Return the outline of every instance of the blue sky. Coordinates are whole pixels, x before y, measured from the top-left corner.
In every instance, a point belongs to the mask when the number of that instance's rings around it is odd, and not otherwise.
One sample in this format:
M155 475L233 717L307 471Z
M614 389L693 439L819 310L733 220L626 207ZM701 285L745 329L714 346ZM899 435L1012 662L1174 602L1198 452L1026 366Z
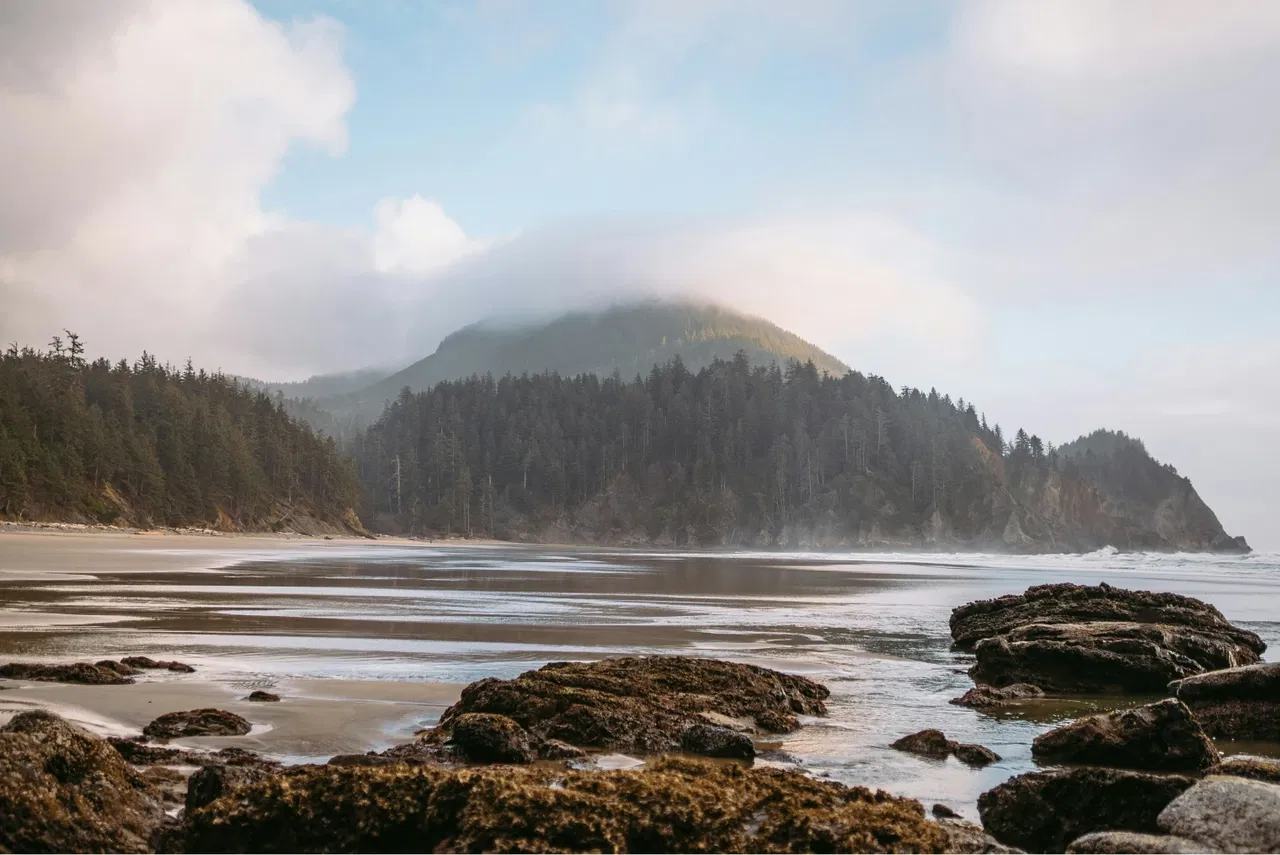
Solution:
M493 0L442 3L423 0L205 0L197 4L48 0L0 24L0 108L13 117L0 145L0 291L0 338L39 342L68 325L112 358L141 351L280 380L422 356L453 328L497 313L529 317L641 295L705 297L772 318L867 372L976 401L994 419L1061 442L1101 425L1128 429L1193 478L1229 528L1280 547L1280 460L1270 443L1280 425L1280 169L1280 112L1268 109L1280 71L1280 5L1270 0L968 0L964 3L857 0Z

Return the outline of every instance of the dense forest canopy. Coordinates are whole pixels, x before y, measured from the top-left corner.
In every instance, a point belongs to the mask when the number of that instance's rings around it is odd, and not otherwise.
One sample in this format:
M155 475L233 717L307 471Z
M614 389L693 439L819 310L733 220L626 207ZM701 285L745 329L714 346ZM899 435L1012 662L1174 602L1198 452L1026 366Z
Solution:
M784 371L775 364L752 366L744 353L729 361L718 360L694 374L677 358L627 382L618 375L472 377L415 394L405 391L352 447L365 490L366 512L410 531L444 530L509 537L533 521L572 515L603 492L630 484L650 535L673 528L700 542L735 542L740 535L777 531L789 525L816 525L833 516L856 529L862 520L901 529L925 526L936 509L951 518L966 516L970 504L988 493L989 458L1003 459L1004 437L971 404L911 388L895 392L883 378L851 372L835 377L794 361ZM1019 431L1010 448L1010 467L1049 467L1050 452L1039 439Z
M359 501L359 486L352 463L332 439L319 437L267 395L251 391L223 375L166 366L145 353L136 363L86 362L79 338L69 332L66 339L55 338L47 352L13 346L0 356L0 515L9 518L59 518L175 525L220 524L224 527L251 528L293 525L293 514L340 522Z

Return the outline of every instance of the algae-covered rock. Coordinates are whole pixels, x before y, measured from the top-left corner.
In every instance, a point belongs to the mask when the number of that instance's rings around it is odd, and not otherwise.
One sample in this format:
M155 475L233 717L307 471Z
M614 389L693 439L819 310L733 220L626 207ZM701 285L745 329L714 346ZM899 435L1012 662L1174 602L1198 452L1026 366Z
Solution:
M507 716L488 713L469 713L460 715L454 720L451 732L451 744L464 759L478 763L510 763L521 764L533 762L536 755L530 746L527 734L521 726Z
M1218 762L1220 754L1185 705L1175 699L1166 699L1157 703L1121 711L1091 715L1038 736L1032 743L1032 756L1051 762L1104 765L1158 771L1193 771L1206 769Z
M247 698L248 701L255 702L280 702L281 699L279 695L261 690L254 690Z
M1187 677L1170 685L1170 690L1191 709L1208 734L1217 738L1248 740L1280 741L1280 661L1226 669Z
M94 663L97 667L109 670L126 677L135 676L143 672L139 669L135 668L118 661L108 660L99 661Z
M1073 841L1091 832L1121 830L1153 834L1160 831L1156 821L1162 810L1196 781L1191 777L1099 768L1077 768L1068 770L1027 773L1011 779L979 796L978 807L984 828L1002 842L1033 852L1062 852Z
M747 760L753 760L756 754L754 745L750 737L743 733L729 728L704 724L696 724L686 730L682 737L681 747L685 752L711 757Z
M279 769L275 767L247 765L232 766L224 765L212 765L201 768L188 778L184 805L188 813L207 805L238 787L245 786L279 773Z
M1015 683L1004 687L981 685L969 690L963 695L950 701L951 704L980 709L985 709L1009 706L1025 700L1044 698L1045 692L1037 686L1024 683Z
M434 767L311 767L235 789L235 797L220 799L189 815L185 843L188 852L522 851L679 852L786 851L947 852L949 836L939 824L928 819L919 801L813 779L798 772L667 758L639 771L569 771L525 766L449 769Z
M109 737L107 741L129 763L136 766L169 765L195 766L199 767L220 765L243 766L262 766L277 767L279 763L247 750L234 747L228 747L209 752L152 745L133 739Z
M1030 624L1121 622L1185 627L1228 640L1238 648L1238 655L1244 660L1212 666L1219 668L1256 662L1267 647L1255 633L1235 627L1213 606L1197 599L1177 594L1121 589L1104 583L1094 586L1063 583L1029 587L1024 593L968 603L954 609L950 619L951 634L957 645L971 648L980 640L1007 634L1018 627Z
M89 663L53 664L10 663L0 667L0 678L16 680L25 680L45 682L62 682L92 685L116 685L131 684L135 681L114 667L106 667Z
M160 792L135 770L106 742L46 711L22 712L0 729L0 851L13 852L60 851L70 852L145 851L165 817Z
M231 736L248 734L252 728L251 724L241 716L230 712L213 708L204 708L194 710L173 712L162 715L147 725L142 731L145 736L155 739L164 739L199 736Z
M488 712L509 717L526 730L535 746L548 738L581 747L644 754L680 751L686 730L704 722L703 712L749 721L762 730L786 733L799 727L798 715L825 715L826 688L811 680L755 666L682 656L624 657L588 663L553 663L510 680L484 679L464 688L459 701L444 713L437 728L424 737L425 743L444 744L460 715Z
M1236 755L1222 760L1222 762L1207 771L1207 775L1231 776L1262 781L1275 784L1280 784L1280 759L1242 755Z
M999 755L984 746L973 744L963 744L947 738L943 732L935 729L927 729L898 739L891 745L895 749L943 760L949 755L953 755L967 765L983 766L1000 760Z
M160 661L143 656L122 657L121 663L127 666L139 669L167 670L180 673L193 673L196 669L191 665L174 660Z

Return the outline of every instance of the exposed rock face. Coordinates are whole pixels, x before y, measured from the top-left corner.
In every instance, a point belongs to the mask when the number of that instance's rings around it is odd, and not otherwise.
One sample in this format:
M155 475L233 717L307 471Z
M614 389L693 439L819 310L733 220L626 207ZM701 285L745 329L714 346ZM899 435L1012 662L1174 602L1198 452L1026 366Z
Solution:
M649 754L682 750L684 734L693 726L706 723L703 712L752 721L762 731L787 732L799 728L798 714L825 715L826 688L808 679L754 666L705 659L661 656L619 658L590 663L553 663L510 680L484 679L464 688L459 701L442 715L439 726L422 739L426 744L444 744L460 716L471 713L490 713L508 716L528 732L532 748L549 739L580 747Z
M687 752L712 757L747 760L754 759L756 752L752 740L745 734L726 727L722 727L705 724L696 724L686 730L682 737L681 747Z
M187 851L294 851L298 852L409 851L790 851L939 852L947 849L948 835L914 800L813 779L796 772L666 758L640 771L578 772L532 767L505 767L453 770L430 767L312 767L236 789L235 799L222 799L190 814L185 841Z
M253 702L279 702L281 699L279 695L261 690L256 690L248 696L247 700Z
M1231 776L1261 781L1280 785L1280 759L1240 755L1227 758L1208 771L1209 775Z
M1088 716L1038 736L1032 743L1032 754L1039 759L1054 762L1101 765L1158 771L1194 771L1209 768L1218 762L1220 754L1184 704L1174 698L1132 709Z
M1001 759L996 753L980 745L964 744L948 739L941 730L928 729L900 738L891 745L895 749L940 759L952 754L965 763L971 765L983 766Z
M507 716L488 713L465 713L454 718L450 741L461 756L467 760L478 763L509 763L522 764L532 762L536 756L529 744L528 735L520 725Z
M159 661L143 656L134 656L121 659L121 663L130 667L140 669L167 670L180 673L193 673L196 669L188 664L177 661Z
M0 667L0 678L18 680L26 680L46 682L63 682L96 685L113 685L130 684L134 682L130 677L116 669L88 663L57 664L49 665L44 664L10 663Z
M1214 776L1204 779L1172 801L1159 816L1158 823L1161 829L1169 834L1193 840L1217 851L1259 853L1280 852L1280 785L1238 778Z
M1066 849L1066 853L1144 853L1178 855L1210 852L1204 844L1182 838L1166 835L1158 835L1119 831L1107 831L1088 834L1076 840Z
M167 713L154 720L143 729L143 735L153 739L166 739L199 736L232 736L248 734L252 728L251 724L240 716L230 712L213 708L203 708L195 710Z
M1263 663L1211 672L1188 677L1169 686L1170 690L1191 709L1208 733L1216 738L1280 741L1280 663Z
M279 773L278 767L246 765L231 766L225 765L211 765L199 769L188 779L184 806L188 814L228 794L232 789L260 781Z
M951 704L980 709L996 708L1012 705L1024 700L1043 698L1045 693L1037 686L1024 683L1015 683L999 688L987 685L981 685L969 690L963 695L950 701Z
M1010 853L1021 853L1022 850L1003 845L985 832L982 827L955 817L939 817L938 824L946 836L945 853L990 853L990 855ZM935 817L937 813L935 804Z
M0 729L0 851L13 852L57 851L70 852L135 851L149 850L151 837L166 819L159 792L123 759L110 745L46 711L22 712Z
M951 631L958 646L973 647L977 660L969 672L975 681L999 687L1028 682L1056 692L1161 692L1170 681L1213 670L1257 662L1266 645L1255 634L1231 625L1215 608L1200 601L1178 595L1117 589L1108 585L1088 586L1062 584L1031 587L1023 594L970 603L952 611Z
M1237 648L1205 653L1217 669L1256 662L1266 646L1256 634L1231 625L1216 608L1197 599L1175 594L1119 589L1104 583L1093 587L1064 583L1035 586L1020 594L973 602L954 609L950 621L952 636L958 646L969 648L983 639L1006 634L1019 627L1032 624L1088 623L1095 622L1152 624L1184 627L1228 640ZM1234 654L1245 661L1228 661Z
M1095 768L1076 769L1029 773L1016 777L981 795L977 805L984 828L1002 842L1033 852L1061 852L1074 840L1090 832L1119 830L1154 834L1160 830L1156 821L1162 810L1175 798L1195 783L1191 777Z

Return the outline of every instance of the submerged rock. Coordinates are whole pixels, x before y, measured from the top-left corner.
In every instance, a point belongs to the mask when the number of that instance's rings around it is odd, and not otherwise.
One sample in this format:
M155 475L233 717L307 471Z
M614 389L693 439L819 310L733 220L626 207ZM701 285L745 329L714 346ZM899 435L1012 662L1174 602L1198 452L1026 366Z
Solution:
M1187 677L1170 685L1170 690L1191 709L1207 733L1217 738L1230 739L1280 741L1280 661L1220 670Z
M477 763L503 763L526 764L532 762L536 756L529 743L528 735L520 725L507 716L488 713L467 713L459 716L454 720L451 732L451 744L464 759Z
M121 659L122 664L131 667L141 669L166 670L182 673L193 673L196 669L188 664L177 661L159 661L143 656L132 656Z
M686 752L711 757L746 760L752 760L756 755L755 747L750 737L743 733L729 728L704 724L697 724L686 730L682 737L681 747Z
M1280 852L1280 785L1239 778L1214 776L1200 781L1171 802L1158 817L1158 826L1169 834L1193 840L1203 845L1206 851L1265 853Z
M1015 683L1004 687L996 687L988 685L980 685L969 690L963 695L950 701L951 704L981 709L1007 706L1025 700L1043 698L1046 694L1037 686L1024 683Z
M166 819L159 791L106 742L46 711L25 711L0 728L0 852L62 851L67 852L141 851L150 849L150 840Z
M398 852L403 851L800 851L947 852L949 836L940 824L927 819L921 803L875 791L815 780L797 772L667 758L639 771L568 771L536 767L445 769L434 767L312 767L237 788L233 799L223 798L189 814L185 836L186 851Z
M996 762L1001 759L996 753L981 745L959 743L948 739L943 732L935 729L927 729L895 740L891 747L899 750L940 759L952 754L966 764L981 766Z
M46 664L10 663L0 667L0 678L16 680L26 680L46 682L62 682L95 685L116 685L131 684L135 681L115 669L89 663Z
M261 690L254 690L247 698L248 701L255 702L279 702L281 699L279 695Z
M154 720L143 729L143 735L153 739L166 739L199 736L228 736L247 735L253 727L245 718L233 713L213 708L203 708L194 710L167 713Z
M552 739L582 748L601 749L640 754L655 754L682 750L685 733L693 726L706 723L703 712L748 721L764 731L787 732L799 728L798 715L823 715L828 689L811 680L755 666L682 656L624 657L588 663L553 663L510 680L484 679L464 688L459 701L443 713L439 725L422 738L427 747L446 744L460 716L485 712L509 717L527 731L533 748Z
M1185 705L1175 699L1167 699L1157 703L1121 711L1091 715L1037 736L1032 745L1032 754L1038 759L1061 763L1091 764L1158 771L1195 771L1209 768L1219 761L1219 753Z
M1066 770L1027 773L1011 779L979 796L978 807L984 828L1002 842L1033 852L1061 852L1074 840L1092 832L1121 830L1152 834L1159 832L1157 818L1167 805L1196 782L1192 777L1098 768L1077 768Z
M1185 627L1229 640L1239 649L1244 661L1224 663L1215 667L1254 663L1267 647L1256 634L1234 626L1213 606L1197 599L1176 594L1120 589L1103 583L1094 587L1065 583L1033 586L1023 593L969 603L953 610L950 620L951 634L957 645L971 648L980 640L1006 634L1021 626L1036 624L1119 622Z

